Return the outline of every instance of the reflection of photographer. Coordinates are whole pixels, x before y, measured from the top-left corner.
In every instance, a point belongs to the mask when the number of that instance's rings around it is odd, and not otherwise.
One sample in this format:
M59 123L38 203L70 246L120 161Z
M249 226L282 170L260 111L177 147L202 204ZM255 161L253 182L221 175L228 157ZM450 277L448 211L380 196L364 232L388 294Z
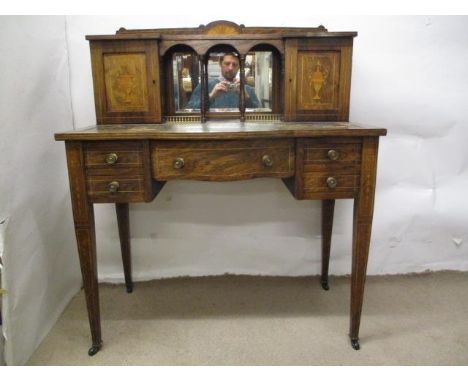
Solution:
M210 79L208 82L208 91L210 103L210 108L239 108L240 81L236 78L239 68L239 58L233 53L226 53L220 60L221 76L217 79ZM260 108L260 103L254 90L251 86L244 84L245 94L246 108ZM187 108L200 109L200 95L201 89L199 84L193 92Z

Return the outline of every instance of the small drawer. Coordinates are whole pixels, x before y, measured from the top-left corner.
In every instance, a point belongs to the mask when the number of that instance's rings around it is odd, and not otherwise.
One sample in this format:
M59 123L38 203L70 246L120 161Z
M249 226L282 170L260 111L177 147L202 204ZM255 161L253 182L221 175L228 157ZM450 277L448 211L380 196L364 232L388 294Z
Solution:
M141 177L128 178L120 176L121 177L102 176L100 177L97 176L93 177L88 177L87 182L87 186L88 194L92 201L99 202L128 202L145 201L145 188L144 179Z
M337 198L354 197L359 187L359 175L326 173L304 173L303 192L305 197L317 196L318 199L323 198Z
M328 171L349 173L358 172L360 167L362 146L360 140L351 139L345 140L328 139L310 140L306 140L304 144L304 171L307 172L311 171L320 172Z
M357 175L329 174L319 173L307 173L304 177L304 190L310 192L318 192L344 190L353 190L357 189L358 185L359 176Z
M246 179L258 177L288 177L294 174L295 155L294 150L294 140L285 139L263 140L224 141L210 142L206 141L196 142L177 142L169 143L165 142L155 143L152 149L153 175L157 180L182 179L191 179L220 181Z
M90 142L86 145L85 152L85 164L88 169L93 169L100 168L104 169L109 168L134 167L143 167L143 156L141 144L138 142L114 142L110 143L106 142Z
M326 138L306 138L298 142L298 160L302 168L296 176L295 179L294 191L296 196L301 199L329 199L352 198L356 196L359 187L362 157L362 139L353 137L328 137Z

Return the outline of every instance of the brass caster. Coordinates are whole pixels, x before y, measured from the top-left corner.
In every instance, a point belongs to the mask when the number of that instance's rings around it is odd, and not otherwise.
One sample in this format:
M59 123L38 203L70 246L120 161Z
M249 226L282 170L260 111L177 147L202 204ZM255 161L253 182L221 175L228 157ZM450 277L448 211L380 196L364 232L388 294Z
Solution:
M351 344L354 350L359 350L360 348L360 346L359 339L351 339Z
M102 343L98 344L100 345L94 345L89 349L88 354L90 356L94 356L102 347Z
M126 289L127 293L132 293L133 291L133 283L128 283L130 284L126 284Z

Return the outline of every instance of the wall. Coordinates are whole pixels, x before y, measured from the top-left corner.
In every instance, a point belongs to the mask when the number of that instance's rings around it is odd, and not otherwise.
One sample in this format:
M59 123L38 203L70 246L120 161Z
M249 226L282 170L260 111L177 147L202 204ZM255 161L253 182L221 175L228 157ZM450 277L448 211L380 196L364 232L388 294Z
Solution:
M1 68L0 105L1 124L0 131L0 250L4 267L2 271L2 287L8 291L2 301L3 330L5 337L5 360L8 365L23 365L56 321L71 298L79 289L81 282L72 226L71 206L68 193L68 183L63 144L55 143L53 135L56 131L72 129L72 116L64 17L0 17L0 46Z

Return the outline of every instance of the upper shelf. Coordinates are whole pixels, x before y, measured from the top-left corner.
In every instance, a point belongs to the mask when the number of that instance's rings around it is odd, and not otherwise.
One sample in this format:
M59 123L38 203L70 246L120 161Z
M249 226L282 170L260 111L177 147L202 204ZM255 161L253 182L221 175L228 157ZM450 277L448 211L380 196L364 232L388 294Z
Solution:
M205 25L201 25L197 28L172 28L150 29L126 29L122 27L113 35L87 35L86 40L117 40L150 39L181 40L208 39L212 40L217 39L251 39L255 38L264 40L273 39L311 37L353 37L357 36L357 32L329 32L324 26L314 27L246 27L242 24L239 25L233 22L222 20L218 20Z

